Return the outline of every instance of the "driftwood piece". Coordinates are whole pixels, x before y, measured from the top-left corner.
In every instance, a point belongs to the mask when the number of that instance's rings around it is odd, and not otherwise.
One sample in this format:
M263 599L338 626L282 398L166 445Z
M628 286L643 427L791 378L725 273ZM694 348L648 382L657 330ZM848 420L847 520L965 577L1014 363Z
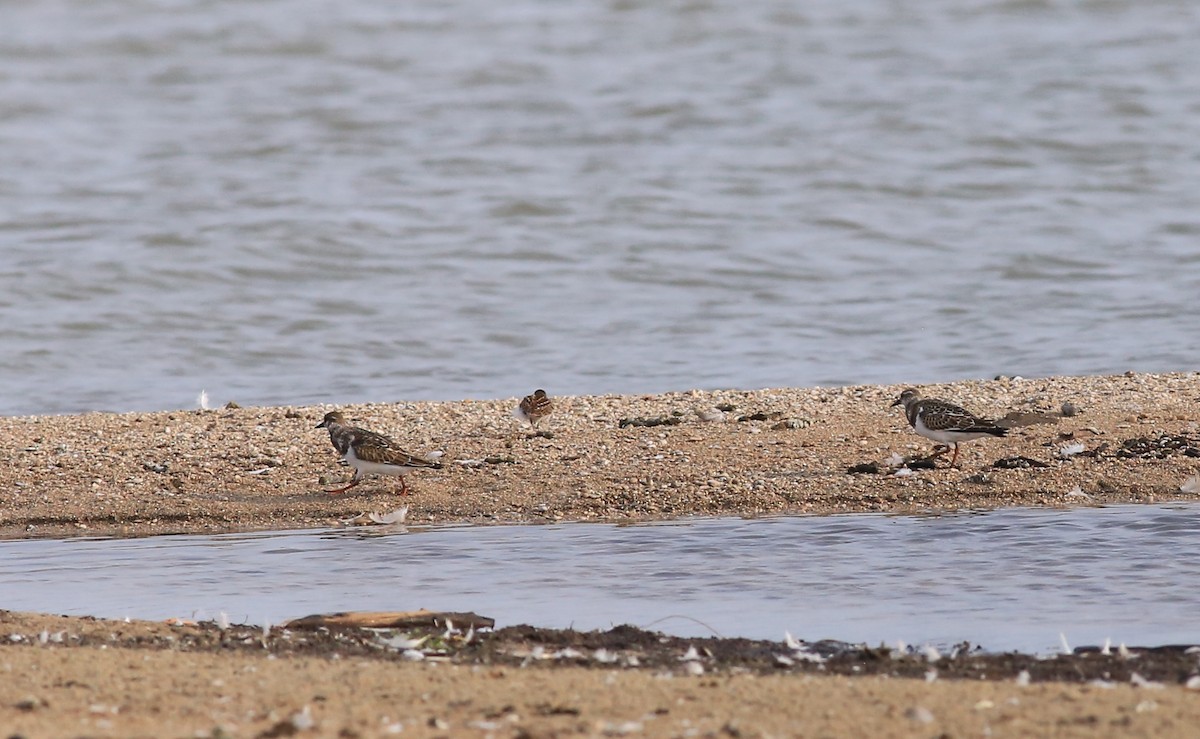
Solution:
M282 625L285 629L314 629L322 627L397 628L431 627L442 628L449 622L458 628L493 628L495 623L494 619L469 612L440 612L421 609L413 611L391 612L341 612L329 614L315 614L292 620Z

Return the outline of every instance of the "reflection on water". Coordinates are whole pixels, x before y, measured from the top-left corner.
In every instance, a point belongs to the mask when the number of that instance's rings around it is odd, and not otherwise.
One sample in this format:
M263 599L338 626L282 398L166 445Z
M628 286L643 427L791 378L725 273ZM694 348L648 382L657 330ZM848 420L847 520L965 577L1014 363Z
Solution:
M3 608L69 614L158 619L173 616L213 618L223 610L235 621L274 623L315 612L413 609L472 610L495 618L500 626L521 623L592 630L626 622L678 634L781 638L785 630L804 639L951 644L966 640L993 650L1049 650L1057 647L1061 631L1073 645L1105 641L1147 645L1200 641L1195 614L1200 611L1200 550L1197 546L1199 504L1060 510L1019 509L925 517L893 517L872 514L758 519L711 519L629 526L586 524L444 528L400 531L335 530L115 540L37 540L0 542L0 589Z

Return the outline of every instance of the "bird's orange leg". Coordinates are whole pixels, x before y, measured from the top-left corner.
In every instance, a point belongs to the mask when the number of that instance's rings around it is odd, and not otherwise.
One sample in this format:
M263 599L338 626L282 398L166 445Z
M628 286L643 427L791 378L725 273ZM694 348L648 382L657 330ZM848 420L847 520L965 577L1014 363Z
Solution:
M324 492L331 494L340 494L345 492L358 485L363 481L358 475L356 470L356 474L352 478L349 484L343 487L332 490L325 490Z
M959 452L959 446L956 442L953 446L954 448L954 452L952 458L950 467L953 468L956 466L957 457Z

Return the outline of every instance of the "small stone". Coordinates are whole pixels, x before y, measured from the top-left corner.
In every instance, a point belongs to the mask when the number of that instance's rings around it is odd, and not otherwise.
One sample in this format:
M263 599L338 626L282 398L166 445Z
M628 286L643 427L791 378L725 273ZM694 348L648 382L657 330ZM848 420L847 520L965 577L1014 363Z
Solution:
M926 724L932 723L935 719L931 711L923 706L915 706L908 709L905 713L906 717L916 722Z
M31 712L39 708L47 706L49 704L42 699L35 696L27 696L15 702L14 707L18 710L26 712Z
M773 425L771 430L791 430L808 428L813 424L813 420L805 418L788 418Z

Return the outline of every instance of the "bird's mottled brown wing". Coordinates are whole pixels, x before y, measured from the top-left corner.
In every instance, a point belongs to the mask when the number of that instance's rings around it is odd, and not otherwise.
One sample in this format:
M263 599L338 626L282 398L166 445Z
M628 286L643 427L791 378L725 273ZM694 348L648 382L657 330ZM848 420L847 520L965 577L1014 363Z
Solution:
M999 427L992 421L978 417L961 407L948 402L934 399L925 399L916 404L915 408L926 428L935 431L954 431L1003 435L1007 430Z
M539 395L530 395L523 398L520 404L520 409L525 415L531 419L538 419L549 415L553 409L553 402L548 396L543 393Z
M417 468L441 468L441 463L423 456L408 452L396 446L392 440L380 434L362 429L354 429L355 457L367 462Z
M351 433L353 442L357 448L371 447L383 449L390 449L395 447L395 443L388 437L382 434L357 427L351 427L347 430Z

